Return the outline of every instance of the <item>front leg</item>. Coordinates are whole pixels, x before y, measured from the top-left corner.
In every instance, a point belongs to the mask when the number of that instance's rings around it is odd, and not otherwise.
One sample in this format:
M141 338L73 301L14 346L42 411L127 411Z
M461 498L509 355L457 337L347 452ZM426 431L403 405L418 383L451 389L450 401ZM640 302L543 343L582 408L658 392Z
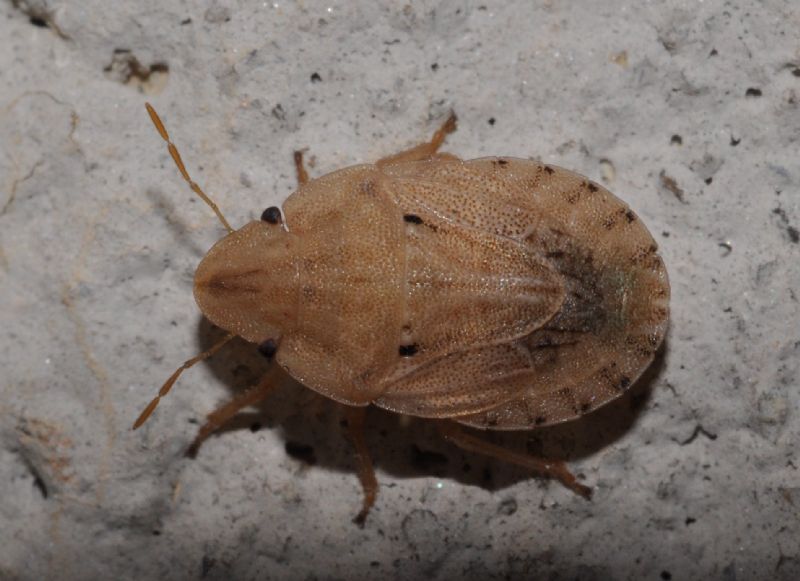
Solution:
M201 445L209 436L222 427L244 408L254 405L266 398L269 392L276 384L276 374L278 367L273 364L269 370L256 385L239 394L235 398L208 415L206 422L199 430L193 442L187 450L187 456L195 457Z

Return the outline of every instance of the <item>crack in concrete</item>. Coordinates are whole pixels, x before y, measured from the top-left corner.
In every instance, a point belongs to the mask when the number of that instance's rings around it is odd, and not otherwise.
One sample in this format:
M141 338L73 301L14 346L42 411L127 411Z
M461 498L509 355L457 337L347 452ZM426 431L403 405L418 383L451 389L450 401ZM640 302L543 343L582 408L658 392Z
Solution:
M16 178L12 183L10 189L10 193L8 198L3 206L0 210L0 217L4 216L10 209L16 197L17 187L29 179L32 178L38 168L45 162L40 158L32 167L26 175L21 178Z
M72 271L71 280L64 283L61 292L61 300L67 311L68 316L75 326L75 340L89 369L99 383L99 399L106 426L106 447L98 462L97 485L96 491L98 504L102 504L105 494L106 483L114 447L116 442L116 412L111 399L109 374L93 353L88 337L87 326L77 308L72 296L74 290L83 279L82 273L85 267L88 253L94 242L97 224L103 221L108 212L108 208L104 206L86 227L80 249Z

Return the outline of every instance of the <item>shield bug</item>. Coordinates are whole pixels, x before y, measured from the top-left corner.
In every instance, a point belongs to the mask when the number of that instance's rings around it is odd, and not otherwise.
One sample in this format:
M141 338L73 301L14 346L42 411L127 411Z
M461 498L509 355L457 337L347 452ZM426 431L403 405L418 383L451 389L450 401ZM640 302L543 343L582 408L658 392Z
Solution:
M631 209L603 187L568 170L524 159L492 157L468 161L438 151L447 134L455 130L456 118L452 114L430 141L371 164L352 166L309 181L300 152L294 154L299 186L280 209L268 207L260 218L235 231L189 175L161 120L149 103L146 109L187 184L213 209L228 232L205 256L195 273L194 296L205 317L229 333L220 343L179 367L137 419L134 428L144 423L183 370L208 357L234 336L243 337L300 383L346 406L349 431L355 450L365 499L357 520L363 522L379 488L363 436L364 412L369 405L412 416L437 419L444 437L464 449L502 459L556 479L587 498L591 492L570 473L565 464L507 450L462 429L526 430L576 419L617 398L630 387L652 361L668 327L669 289L667 274L653 238ZM264 399L273 383L270 373L258 384L212 414L197 436L195 446L244 407Z

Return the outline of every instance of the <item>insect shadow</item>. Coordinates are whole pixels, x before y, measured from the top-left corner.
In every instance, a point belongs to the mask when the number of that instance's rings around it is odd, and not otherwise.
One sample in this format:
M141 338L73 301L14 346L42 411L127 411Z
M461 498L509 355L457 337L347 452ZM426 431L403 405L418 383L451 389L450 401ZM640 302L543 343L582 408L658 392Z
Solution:
M547 479L533 479L530 472L510 464L467 452L445 441L439 434L433 420L403 417L377 408L370 408L366 422L366 441L379 471L397 478L439 477L488 490L501 490L521 481L537 482L542 487L559 484ZM225 437L226 433L243 430L255 432L264 429L277 431L283 439L286 453L298 461L339 472L356 474L352 448L346 438L340 405L304 388L297 382L284 374L269 396L255 408L240 413L213 434L210 438ZM623 436L635 423L640 412L644 409L664 366L665 342L657 354L654 362L632 388L616 400L582 419L531 431L482 432L480 437L509 448L555 459L574 460L591 456ZM237 339L204 364L231 390L227 399L254 384L271 365L248 343ZM219 340L225 333L202 318L198 326L200 350L205 350ZM197 448L187 446L187 457L202 456L202 444ZM583 481L589 485L597 484L590 477ZM204 418L197 418L197 425L203 424Z

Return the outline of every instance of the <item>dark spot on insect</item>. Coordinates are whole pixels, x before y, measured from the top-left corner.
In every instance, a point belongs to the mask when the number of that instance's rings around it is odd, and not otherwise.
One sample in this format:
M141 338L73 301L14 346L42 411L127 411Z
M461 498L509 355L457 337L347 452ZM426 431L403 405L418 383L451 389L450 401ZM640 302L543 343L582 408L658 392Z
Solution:
M439 64L437 63L432 63L430 66L431 70L433 71L437 71L439 67Z
M619 389L622 390L626 389L631 383L631 381L629 377L623 375L620 379L619 384Z
M264 341L258 345L257 349L259 353L263 356L268 359L272 359L277 351L278 346L276 341L271 338Z
M492 117L488 119L488 123L490 126L494 126L496 122L496 121L494 117Z
M762 91L758 88L751 87L746 90L745 95L747 97L761 97L762 95Z
M800 231L796 228L792 226L787 226L787 234L791 242L796 243L800 242Z
M589 402L585 402L580 405L580 409L581 413L585 413L589 411L591 408L591 403Z
M159 536L163 533L160 530L156 529L155 529L151 531L151 534L154 536Z
M551 175L556 171L551 167L546 165L545 167L544 165L544 171Z
M537 416L534 420L534 424L536 425L540 425L544 424L547 420L546 416Z
M668 581L672 579L672 574L668 571L665 570L661 572L660 577L663 581Z
M254 433L259 431L262 427L261 423L259 422L253 422L250 426L250 431Z
M610 216L605 219L603 223L603 227L607 230L611 230L614 226L616 222L614 218Z
M408 345L402 345L398 347L398 352L401 357L410 357L414 355L418 352L418 345L415 343Z
M741 141L741 138L738 138L738 139L732 136L730 138L730 145L734 147L739 145Z
M598 187L594 184L590 182L585 182L584 185L589 191L593 193L598 191Z
M428 472L438 467L442 467L448 463L448 458L443 454L431 451L421 449L413 443L411 447L412 459L412 463L423 472Z
M696 519L692 517L687 517L685 520L685 525L688 526L696 522Z
M652 357L654 354L654 352L647 348L642 346L638 346L637 348L636 346L636 352L640 357L645 358Z
M653 244L651 244L648 248L648 252L652 254L656 252L657 250L657 245Z
M704 180L704 181L706 185L710 185L712 183L713 179L712 177L709 177Z
M48 24L46 20L40 16L30 16L29 22L33 25L37 27L44 28L48 28Z
M508 160L504 159L498 159L497 162L500 166L504 166L508 164L509 163Z
M671 136L670 143L674 145L682 145L683 141L681 136L677 134L675 134Z
M180 22L180 25L187 25L191 23L192 21L193 20L189 17L186 18Z
M710 57L717 56L718 54L718 53L717 49L714 48L710 51L709 56Z
M261 220L273 224L277 224L281 223L282 219L281 211L277 206L272 206L267 208L263 211L261 216Z
M414 214L405 214L403 218L405 222L415 224L422 224L423 220L418 216Z
M546 253L546 257L548 258L557 259L564 257L565 253L564 251L553 251Z
M303 297L308 299L314 296L314 288L308 285L304 285L302 289L302 291Z
M311 75L310 79L312 83L315 83L323 81L322 80L321 76L316 72L315 72Z
M625 216L629 223L635 221L636 217L634 213L629 209L625 211Z
M285 445L285 450L288 455L296 459L311 465L315 464L316 460L313 447L308 445L291 441L287 441Z

